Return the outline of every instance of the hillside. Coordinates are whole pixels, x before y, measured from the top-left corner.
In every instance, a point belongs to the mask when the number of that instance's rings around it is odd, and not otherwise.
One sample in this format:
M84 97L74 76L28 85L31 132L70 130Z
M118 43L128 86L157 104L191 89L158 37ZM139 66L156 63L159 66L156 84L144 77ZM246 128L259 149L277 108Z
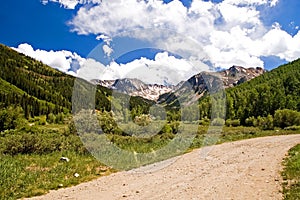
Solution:
M300 58L290 63L281 66L249 81L232 88L226 89L226 119L240 119L242 124L245 124L246 119L250 117L265 117L269 115L274 115L276 110L283 109L300 110ZM210 110L211 102L210 98L208 97L201 99L199 105L202 115L201 117L210 116Z
M12 105L20 105L26 113L27 118L51 113L68 112L71 110L71 103L72 87L74 82L74 78L45 65L44 64L29 57L19 53L3 45L0 45L0 77L2 82L0 91L1 101L5 106Z
M72 106L72 101L73 89L75 78L69 75L67 75L44 64L29 57L19 53L5 46L0 44L0 107L7 107L13 105L18 105L22 107L25 113L26 118L43 115L47 115L51 113L57 114L61 112L67 113L71 112ZM110 89L101 86L97 86L95 101L96 109L101 110L110 110L110 97L112 93ZM151 102L138 97L132 97L131 102L133 107L140 103L144 108Z

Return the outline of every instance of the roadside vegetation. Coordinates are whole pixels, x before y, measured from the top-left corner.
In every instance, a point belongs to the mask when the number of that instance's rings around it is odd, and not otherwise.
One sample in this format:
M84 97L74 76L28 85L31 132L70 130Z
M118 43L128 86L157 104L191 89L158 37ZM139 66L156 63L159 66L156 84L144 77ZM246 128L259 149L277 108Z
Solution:
M0 116L1 131L0 134L0 199L15 199L40 195L46 193L50 190L75 185L117 171L106 166L95 159L87 150L77 132L74 123L69 114L61 113L57 115L41 116L27 119L21 116L25 115L20 107L13 108L1 109ZM272 130L265 130L264 123L255 123L248 126L242 126L236 121L226 121L226 125L222 128L221 132L216 133L212 132L207 136L210 120L206 119L198 121L180 124L179 121L170 121L163 127L161 132L149 137L136 137L122 131L119 127L114 125L113 115L108 112L103 112L97 113L101 130L106 131L104 135L95 131L96 129L92 127L87 131L90 137L106 137L116 145L122 149L127 150L132 152L145 153L161 149L174 139L178 133L180 126L184 126L184 130L197 130L195 137L191 143L190 147L184 152L207 145L258 137L274 135L282 135L299 133L297 117L300 113L284 110L286 111L278 111L273 123ZM147 126L152 123L150 118L144 116L136 117L139 124ZM275 127L281 124L280 119L284 118L284 122L288 122L289 116L294 121L281 127ZM157 157L153 162L161 160L178 155L174 150L175 154L169 154L168 157ZM216 139L210 142L204 140L214 134ZM69 162L60 159L63 157L69 159ZM87 117L80 120L89 120ZM177 118L169 116L169 119Z
M300 144L296 146L289 150L289 156L283 161L284 169L282 173L283 181L284 179L283 186L283 195L285 200L296 200L300 199Z

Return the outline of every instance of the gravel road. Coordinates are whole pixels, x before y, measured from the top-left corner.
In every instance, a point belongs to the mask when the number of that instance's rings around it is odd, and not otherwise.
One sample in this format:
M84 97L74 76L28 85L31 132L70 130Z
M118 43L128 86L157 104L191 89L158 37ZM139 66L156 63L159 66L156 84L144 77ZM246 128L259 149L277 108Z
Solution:
M151 199L155 200L164 199L203 199L207 200L212 199L220 199L224 200L229 199L261 199L265 200L270 199L282 199L281 190L281 180L280 172L282 169L281 163L288 150L300 142L300 135L290 135L286 136L278 136L258 138L222 144L198 149L173 159L135 170L120 172L69 188L52 191L46 195L38 197L32 198L32 200L52 200L62 199L95 200L99 199L108 200L138 200L144 200ZM154 169L168 162L172 163L161 169Z

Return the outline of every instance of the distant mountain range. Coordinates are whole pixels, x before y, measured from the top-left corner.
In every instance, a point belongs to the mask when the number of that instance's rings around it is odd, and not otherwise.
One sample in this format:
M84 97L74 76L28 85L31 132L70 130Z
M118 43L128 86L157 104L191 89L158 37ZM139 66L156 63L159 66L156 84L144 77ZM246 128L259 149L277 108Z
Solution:
M155 84L147 84L137 79L129 79L129 78L113 80L93 80L92 82L99 85L115 90L119 92L127 94L131 96L138 96L142 97L146 99L162 102L167 101L172 93L176 93L179 97L186 89L188 87L192 88L196 93L200 94L206 91L206 83L203 77L204 76L212 75L218 77L223 82L224 88L234 87L235 86L250 80L266 72L261 68L246 68L239 66L232 66L231 68L218 72L212 72L210 73L206 72L202 72L192 77L186 81L183 81L174 86L170 86Z

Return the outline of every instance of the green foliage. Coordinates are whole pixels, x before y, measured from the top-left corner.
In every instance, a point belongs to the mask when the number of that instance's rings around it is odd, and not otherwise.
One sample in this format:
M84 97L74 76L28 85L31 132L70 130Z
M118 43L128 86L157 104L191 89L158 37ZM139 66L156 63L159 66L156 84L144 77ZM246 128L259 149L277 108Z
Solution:
M0 131L12 129L15 129L21 122L19 121L21 121L20 117L22 114L23 113L22 108L18 107L15 108L10 106L11 107L5 108L0 109Z
M152 121L150 116L148 115L143 114L139 116L136 116L134 120L134 121L137 125L142 126L146 126L150 124L151 122Z
M286 130L291 130L296 131L300 131L300 126L294 126L296 125L292 126L290 126L283 129Z
M52 113L56 114L60 112L65 112L66 110L71 108L71 101L72 89L74 78L45 65L35 60L6 47L0 44L0 82L5 83L0 85L0 102L4 102L4 106L18 105L22 107L26 118Z
M258 123L257 124L257 119L253 116L250 117L245 120L245 125L248 126L257 127Z
M5 133L0 136L0 154L10 155L25 154L46 154L54 152L65 151L72 151L77 152L83 154L87 152L83 145L79 137L70 133L68 129L61 129L41 128L34 126L28 126L17 130L6 131Z
M273 119L272 115L268 115L267 117L260 117L260 115L257 119L257 125L263 130L273 130L274 128Z
M226 119L225 125L229 127L235 127L240 126L240 120L238 119L233 120L229 119L227 121Z
M295 111L287 109L283 109L285 110L277 110L275 113L274 118L274 122L275 126L282 128L283 128L295 125L300 125L300 112Z
M282 176L284 181L283 184L283 195L285 200L294 200L299 199L300 189L300 145L298 145L289 150L289 156L283 161L284 169L282 172Z

